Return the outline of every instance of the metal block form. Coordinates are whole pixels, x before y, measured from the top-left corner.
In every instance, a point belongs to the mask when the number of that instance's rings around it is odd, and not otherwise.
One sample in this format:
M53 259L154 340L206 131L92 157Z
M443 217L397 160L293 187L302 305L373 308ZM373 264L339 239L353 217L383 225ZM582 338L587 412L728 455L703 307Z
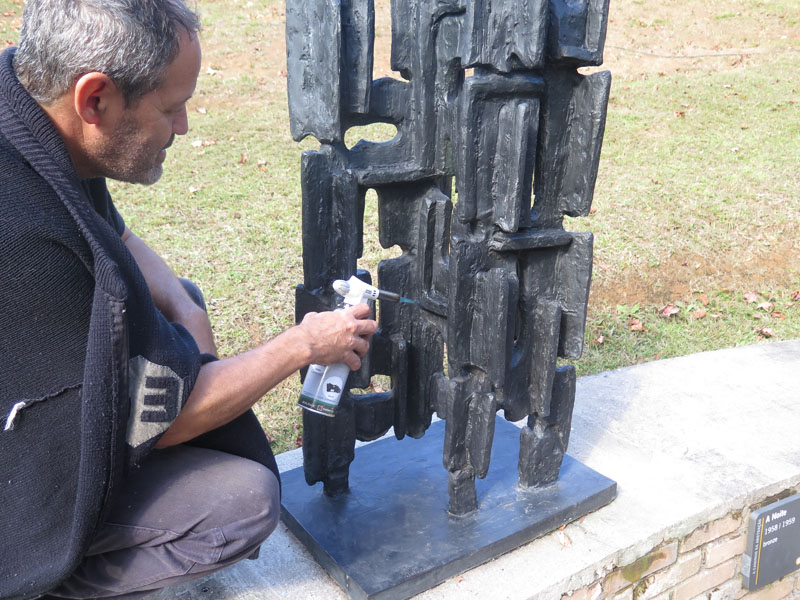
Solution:
M372 65L374 34L374 12L372 0L303 0L287 3L286 20L287 54L288 71L292 74L288 82L291 132L296 141L311 135L322 141L333 143L343 141L344 132L341 115L349 113L363 113L367 111L372 83Z
M583 66L602 64L603 51L606 33L609 0L550 0L550 52L553 60Z
M344 494L355 441L375 439L393 427L396 438L423 436L435 413L445 420L443 463L449 478L449 513L462 516L479 508L473 479L488 474L496 414L501 408L508 420L529 419L520 436L519 473L522 487L546 486L556 478L567 447L575 386L574 368L557 366L558 357L578 358L582 351L592 260L592 234L565 231L562 217L588 215L596 181L611 79L606 71L584 77L576 68L601 63L609 0L392 0L392 66L403 78L371 79L375 10L370 0L301 0L287 5L287 44L291 130L296 140L311 134L322 143L319 151L306 153L302 161L304 282L297 290L296 316L333 306L331 281L355 273L362 249L364 197L370 187L378 193L379 239L383 247L399 246L403 254L378 265L379 286L415 300L417 305L382 305L378 314L380 327L360 372L351 375L341 406L334 419L304 414L304 458L307 483L323 482L326 495ZM347 128L376 122L393 123L398 134L388 142L361 141L348 150L342 142ZM391 390L379 393L357 393L376 373L391 376Z
M464 67L480 67L491 66L495 71L506 72L517 69L522 70L531 70L543 67L545 63L545 43L548 20L547 15L549 8L548 0L473 0L466 4L461 54Z

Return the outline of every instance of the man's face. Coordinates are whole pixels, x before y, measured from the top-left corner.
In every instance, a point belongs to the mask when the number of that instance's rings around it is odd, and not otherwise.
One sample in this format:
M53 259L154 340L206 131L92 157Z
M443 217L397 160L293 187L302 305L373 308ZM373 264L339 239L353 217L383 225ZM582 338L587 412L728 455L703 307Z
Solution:
M184 135L188 130L186 103L194 91L200 67L201 52L198 38L184 33L180 39L180 48L177 56L167 68L163 85L139 99L136 103L121 113L112 131L96 146L93 159L104 176L112 179L148 185L154 183L161 177L167 148L171 145L176 135Z

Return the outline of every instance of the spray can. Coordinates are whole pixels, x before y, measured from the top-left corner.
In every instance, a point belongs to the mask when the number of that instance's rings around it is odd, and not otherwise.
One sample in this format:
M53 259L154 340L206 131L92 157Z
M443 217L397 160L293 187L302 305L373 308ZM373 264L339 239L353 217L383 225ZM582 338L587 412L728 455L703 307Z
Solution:
M330 417L334 416L346 384L350 369L346 363L339 363L327 366L311 364L308 369L299 400L297 404L307 410ZM356 305L363 302L380 299L398 302L402 301L412 303L413 301L403 298L396 294L381 290L362 281L355 276L351 276L347 281L337 280L333 282L333 289L343 297L341 309Z

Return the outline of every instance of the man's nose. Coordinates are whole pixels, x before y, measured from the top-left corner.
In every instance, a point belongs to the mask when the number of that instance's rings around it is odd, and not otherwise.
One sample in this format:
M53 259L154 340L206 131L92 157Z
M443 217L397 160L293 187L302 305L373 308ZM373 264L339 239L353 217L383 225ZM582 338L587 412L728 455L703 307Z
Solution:
M175 118L173 121L173 126L172 130L175 135L185 135L188 131L188 116L185 107Z

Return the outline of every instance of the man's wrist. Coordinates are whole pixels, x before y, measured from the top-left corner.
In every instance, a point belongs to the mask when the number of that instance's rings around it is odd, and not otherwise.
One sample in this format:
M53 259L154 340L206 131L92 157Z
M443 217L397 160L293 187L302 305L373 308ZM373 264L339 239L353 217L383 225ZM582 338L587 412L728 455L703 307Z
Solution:
M311 337L300 323L282 332L281 337L285 337L285 342L295 354L300 364L298 368L302 368L312 363L314 359L313 346Z

